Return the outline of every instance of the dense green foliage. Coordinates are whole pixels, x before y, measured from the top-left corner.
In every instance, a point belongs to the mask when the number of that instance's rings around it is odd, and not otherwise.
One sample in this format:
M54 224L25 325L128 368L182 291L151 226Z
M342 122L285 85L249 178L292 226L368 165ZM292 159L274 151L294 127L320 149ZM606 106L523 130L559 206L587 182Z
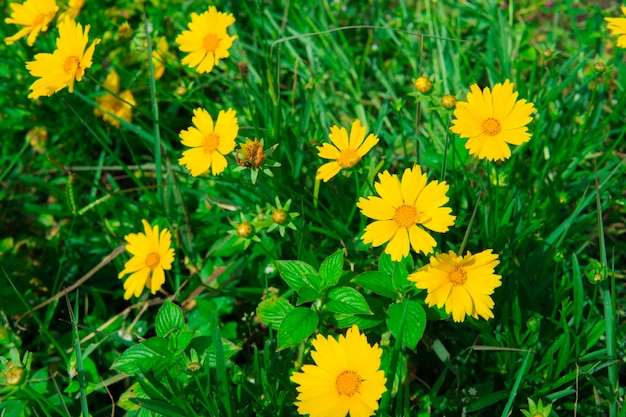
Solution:
M310 334L339 334L354 323L384 349L383 366L389 385L378 412L382 416L521 415L530 399L552 405L551 415L625 416L624 400L626 231L625 56L602 18L619 15L619 7L579 2L512 1L505 7L493 1L265 1L217 2L218 9L232 13L237 20L228 32L238 36L227 58L209 74L199 74L182 65L174 39L188 25L190 13L206 11L206 3L193 1L87 1L76 20L91 25L90 38L101 37L92 66L71 95L67 90L33 101L26 97L34 79L23 66L38 52L52 52L57 34L53 24L30 48L24 40L2 47L0 74L0 124L2 128L0 179L0 416L77 416L87 408L90 415L141 415L296 415L296 388L288 376L303 363L310 363ZM385 170L398 174L418 163L431 179L446 180L456 224L447 234L435 234L439 251L466 249L475 253L488 248L499 254L502 285L494 291L494 319L454 322L443 311L425 306L425 291L419 291L405 278L429 259L415 252L399 263L359 239L369 221L354 205L361 196L372 195L376 175ZM510 78L521 97L535 104L531 141L517 148L503 165L475 159L448 129L453 113L440 106L440 97L449 93L464 101L470 85L490 86ZM203 107L213 115L230 107L237 111L240 128L238 142L263 137L266 149L278 145L269 159L280 163L251 181L249 169L237 171L234 156L224 174L193 177L177 163L183 149L178 133L191 125L192 109ZM126 301L119 274L129 256L120 249L126 234L140 232L142 218L171 230L176 258L162 291ZM381 141L353 170L344 170L327 183L315 183L315 172L322 163L315 146L327 141L331 125L348 126L358 117ZM94 115L95 98L103 93L102 81L113 67L137 101L132 121L115 128ZM163 35L170 46L164 74L154 85L145 47L147 27L153 44ZM268 216L283 205L293 227L267 228ZM257 220L255 239L241 239L233 232L242 219ZM420 75L430 76L435 86L429 97L416 92L412 82ZM21 361L26 372L17 385L6 386L8 369ZM14 34L16 28L1 22L0 38ZM130 23L132 35L119 30L124 22Z

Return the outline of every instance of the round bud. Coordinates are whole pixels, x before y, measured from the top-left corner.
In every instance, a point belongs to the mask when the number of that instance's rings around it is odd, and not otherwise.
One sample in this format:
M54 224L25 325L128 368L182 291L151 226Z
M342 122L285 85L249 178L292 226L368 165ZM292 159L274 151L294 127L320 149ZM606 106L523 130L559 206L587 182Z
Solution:
M441 104L445 109L450 110L454 109L456 106L456 100L454 96L450 94L445 94L441 99Z
M274 223L281 225L285 224L287 220L287 212L284 211L286 210L280 209L276 209L272 214L271 218Z
M415 87L419 92L423 94L427 94L431 92L433 87L433 85L431 81L428 77L422 76L420 76L415 80L414 85Z
M248 222L242 222L237 226L236 231L237 235L242 238L247 238L252 234L253 230L253 229L252 225Z

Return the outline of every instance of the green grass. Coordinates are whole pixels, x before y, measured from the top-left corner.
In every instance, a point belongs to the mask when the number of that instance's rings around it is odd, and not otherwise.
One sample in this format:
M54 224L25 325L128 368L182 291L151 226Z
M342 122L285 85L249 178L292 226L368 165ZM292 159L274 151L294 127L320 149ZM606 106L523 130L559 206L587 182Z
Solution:
M413 1L219 2L215 6L237 18L228 33L238 35L230 53L211 73L200 75L183 65L174 39L190 22L190 13L206 11L205 2L152 0L143 9L137 2L86 2L77 21L91 25L90 38L102 38L86 76L70 95L67 89L36 101L26 98L34 79L23 66L39 52L52 52L57 32L54 24L29 48L24 39L1 49L0 66L0 269L0 416L75 416L88 409L90 415L169 416L222 415L296 415L296 388L288 377L304 363L311 363L309 333L287 332L281 321L294 307L315 332L337 336L356 319L371 343L380 343L388 383L378 416L416 415L520 416L530 399L553 405L551 415L624 416L624 283L626 243L625 56L602 18L621 15L619 8L568 0L547 8L544 1L494 2ZM457 322L424 304L425 293L407 284L406 275L429 261L419 253L397 264L359 239L369 221L355 206L360 197L372 195L377 174L385 170L400 173L417 162L432 180L447 180L455 224L447 234L436 234L438 251L491 249L499 255L502 284L493 294L495 319ZM506 79L513 81L519 96L535 104L531 141L518 147L501 167L469 156L462 139L447 130L453 115L438 104L447 92L464 101L470 85L491 86ZM214 118L220 110L236 109L240 127L238 141L263 137L266 148L276 145L272 178L260 172L254 185L247 170L237 172L234 157L222 175L193 177L177 163L183 150L178 133L191 125L192 109L203 106ZM125 301L119 274L130 255L120 251L126 234L140 232L143 219L171 230L176 258L162 291ZM358 117L381 141L353 170L343 171L327 183L315 184L315 172L322 163L315 147L327 141L331 125L348 126ZM131 88L136 100L132 122L115 129L92 113L109 68L119 71L122 90ZM243 214L250 221L277 208L276 198L289 205L295 230L259 230L247 247L231 233ZM355 287L374 314L340 314L331 310L334 290ZM147 56L162 35L168 40L170 54L163 77L156 81ZM379 270L391 289L388 297L375 294L351 280L360 274ZM322 289L308 297L292 285L320 272ZM420 74L430 76L435 86L429 98L416 93L412 83ZM5 372L22 362L25 376L17 386L7 386ZM411 311L424 307L427 321L415 325ZM308 274L285 275L296 259ZM43 126L48 133L38 149L31 140ZM127 20L134 33L128 38L119 35L119 26ZM18 31L2 19L0 38ZM148 26L153 30L148 52L143 44ZM593 69L600 60L607 66L603 73ZM278 316L270 321L262 306Z

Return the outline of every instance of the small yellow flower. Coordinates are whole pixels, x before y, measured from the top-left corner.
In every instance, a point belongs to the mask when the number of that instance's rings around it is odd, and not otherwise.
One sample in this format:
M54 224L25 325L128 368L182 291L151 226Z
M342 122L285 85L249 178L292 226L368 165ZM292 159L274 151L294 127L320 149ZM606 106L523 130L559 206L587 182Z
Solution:
M194 69L199 73L208 73L218 64L220 59L229 57L229 49L237 36L229 36L226 29L236 21L233 15L220 12L213 6L209 6L208 10L199 15L196 13L191 13L191 21L188 25L189 30L184 31L178 35L175 41L179 46L180 51L188 53L182 60L182 64Z
M66 8L59 16L58 20L63 21L66 16L74 20L76 19L84 4L86 0L69 0Z
M626 48L626 18L622 17L618 18L612 18L606 17L604 20L608 22L607 26L613 35L620 35L617 41L617 46L621 48ZM626 15L626 7L621 7L621 10L624 15Z
M531 115L535 110L532 103L528 103L524 100L517 100L518 93L513 91L514 85L509 80L505 80L504 84L497 83L491 92L489 88L482 90L475 84L470 87L470 91L467 96L467 102L457 102L454 114L455 118L450 130L464 138L469 138L465 145L471 154L479 158L495 161L509 158L511 154L508 144L518 145L527 142L531 139L531 135L528 131L526 125L532 121Z
M168 45L166 37L161 37L152 53L152 59L154 71L154 77L156 81L161 78L165 70L165 62L168 55Z
M42 53L35 55L35 60L26 63L26 67L34 77L41 77L33 83L30 88L32 91L28 97L34 99L44 96L50 96L66 87L73 93L74 81L81 81L87 68L91 67L94 50L100 39L95 39L85 51L88 41L89 24L86 26L84 32L82 26L68 18L63 21L58 25L59 35L56 42L57 48L52 54Z
M405 169L401 181L397 175L393 175L386 171L378 175L379 182L375 182L375 188L380 197L372 196L365 198L361 197L356 205L361 209L362 214L375 220L367 226L361 239L366 243L371 243L376 247L388 242L384 252L390 254L392 261L399 261L404 257L408 255L411 247L416 252L421 252L425 254L432 252L437 243L434 239L424 228L441 233L447 232L449 227L453 225L456 217L450 214L452 209L443 206L449 200L446 194L449 187L445 182L432 181L428 183L426 174L422 174L420 167L416 166L412 169Z
M182 140L182 145L193 148L183 152L182 156L179 160L179 164L189 169L192 176L198 176L212 169L213 176L224 171L227 165L227 161L224 155L228 154L234 150L239 127L235 111L231 109L219 112L215 126L212 118L208 112L201 108L196 108L192 119L193 127L181 131L179 135Z
M378 143L379 139L375 134L369 134L366 139L366 127L361 125L360 119L353 122L349 137L345 128L336 126L332 126L330 130L329 138L333 144L325 143L317 148L319 157L334 160L323 165L318 169L316 176L316 180L322 180L326 182L336 175L342 169L346 169L354 167L369 150L370 150Z
M491 249L472 255L469 251L464 257L458 256L452 250L447 254L440 254L430 257L430 263L410 275L408 279L415 282L416 288L427 289L426 303L431 307L435 305L440 308L445 307L446 313L452 313L454 322L461 322L465 320L466 314L475 318L480 316L486 319L493 318L492 310L494 303L490 296L501 283L501 276L494 273L494 269L499 263L497 254L493 254Z
M351 417L365 417L374 415L379 406L378 401L386 390L384 372L380 370L382 350L375 343L372 347L364 334L360 334L357 324L347 331L345 338L342 334L338 341L330 335L327 339L319 334L312 343L315 350L311 352L315 365L302 365L302 372L294 372L290 379L298 385L297 407L300 414L307 414L311 417L322 417L327 416L344 417L349 413Z
M126 249L134 256L126 262L124 270L119 273L118 278L122 278L125 274L131 274L124 283L125 294L124 299L128 300L132 296L139 297L145 287L149 288L154 295L159 290L165 281L164 270L170 270L174 257L174 251L171 247L171 235L168 229L164 228L159 234L159 226L152 227L144 218L142 221L145 233L133 233L126 235L125 239L128 243Z
M120 81L119 76L113 68L107 76L104 82L104 86L111 92L96 98L96 103L100 106L94 110L94 114L114 126L120 128L120 123L118 118L130 123L132 120L132 110L136 103L131 91L127 89L119 94L120 86ZM118 95L122 100L121 100L113 94Z
M47 30L50 23L53 19L58 10L58 7L55 0L27 0L22 4L14 3L10 3L9 6L12 10L11 16L4 19L5 23L19 25L23 27L15 35L5 38L5 42L8 46L12 44L17 40L28 35L27 42L29 46L33 45L39 33Z

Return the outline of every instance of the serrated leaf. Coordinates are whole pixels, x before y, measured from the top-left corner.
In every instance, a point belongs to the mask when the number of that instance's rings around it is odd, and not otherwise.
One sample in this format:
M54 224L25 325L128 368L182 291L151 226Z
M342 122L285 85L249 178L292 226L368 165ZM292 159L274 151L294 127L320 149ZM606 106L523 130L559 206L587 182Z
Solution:
M155 325L157 336L164 337L170 332L174 332L183 331L185 323L183 314L180 308L168 300L162 305L157 314Z
M276 263L280 276L292 289L297 290L304 286L310 287L311 285L307 279L305 279L305 275L318 276L318 272L310 265L304 262L287 260L288 261L278 260Z
M391 278L383 273L378 271L373 271L360 274L351 280L364 288L377 294L390 298L396 298L396 294L393 289Z
M163 364L163 360L165 357L155 352L143 344L139 344L132 346L122 353L120 357L114 361L111 368L130 375L134 375L142 371L148 371L154 369Z
M353 288L344 286L335 288L329 291L328 296L329 301L325 305L327 309L335 313L354 314L373 314L368 304L363 295Z
M400 303L392 304L387 311L387 324L393 336L398 340L402 329L402 341L403 345L413 350L423 335L426 325L426 315L421 304L415 301L410 300ZM403 316L406 308L406 314L403 322Z
M278 330L278 345L277 350L281 350L287 347L295 345L306 339L308 337L315 331L319 322L319 317L315 312L308 308L298 307L288 313L281 324Z
M256 312L262 322L272 329L277 330L286 315L294 308L287 299L281 297L273 296L262 301L257 307Z
M302 286L298 291L298 299L296 305L302 305L302 304L307 302L311 302L315 300L319 297L319 293L312 288L311 288L307 286Z
M325 259L322 263L320 267L319 274L321 277L322 282L322 286L325 288L336 285L340 278L342 274L343 270L344 250L342 249L337 251Z

